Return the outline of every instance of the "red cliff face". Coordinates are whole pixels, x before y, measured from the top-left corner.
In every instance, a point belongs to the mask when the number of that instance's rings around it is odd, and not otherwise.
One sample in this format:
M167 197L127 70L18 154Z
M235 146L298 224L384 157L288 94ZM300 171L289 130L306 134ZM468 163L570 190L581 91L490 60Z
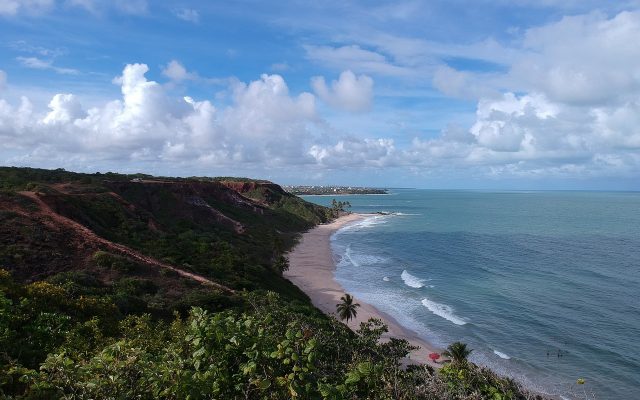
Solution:
M220 181L221 184L253 200L265 205L269 205L278 202L282 197L291 196L278 185L270 182L260 182L252 181L248 182L242 181Z
M240 193L244 193L256 190L260 185L256 182L249 182L229 181L221 181L221 183L227 187L232 189Z

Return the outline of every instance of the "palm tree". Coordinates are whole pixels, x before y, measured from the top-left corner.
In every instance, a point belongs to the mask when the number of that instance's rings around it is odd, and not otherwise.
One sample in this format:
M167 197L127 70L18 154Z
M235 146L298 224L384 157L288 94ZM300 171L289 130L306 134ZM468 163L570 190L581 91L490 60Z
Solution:
M346 294L340 298L342 302L336 305L337 312L341 320L346 320L348 324L349 320L355 318L357 314L356 308L361 306L359 304L354 302L354 298L350 294Z
M458 364L462 364L466 363L466 359L473 350L472 349L468 349L466 344L461 342L454 342L447 347L447 350L442 353L444 355L451 358L453 362Z

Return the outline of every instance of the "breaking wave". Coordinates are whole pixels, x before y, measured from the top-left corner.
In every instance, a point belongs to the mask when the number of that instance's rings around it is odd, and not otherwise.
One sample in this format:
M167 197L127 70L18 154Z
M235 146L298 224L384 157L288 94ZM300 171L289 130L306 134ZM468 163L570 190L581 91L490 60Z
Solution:
M503 359L509 360L511 357L506 354L494 349L493 352L495 354L499 357Z
M464 325L468 322L453 313L453 309L449 306L444 304L437 303L426 298L422 300L422 304L430 311L434 314L443 318L457 325Z
M420 288L424 287L424 282L427 280L419 278L408 273L407 270L403 270L401 277L405 284L406 285L410 287L416 288Z

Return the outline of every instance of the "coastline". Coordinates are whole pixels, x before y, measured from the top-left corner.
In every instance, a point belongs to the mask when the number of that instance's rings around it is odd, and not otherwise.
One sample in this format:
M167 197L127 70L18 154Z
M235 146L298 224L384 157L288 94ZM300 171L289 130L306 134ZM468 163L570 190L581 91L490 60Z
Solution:
M297 194L296 196L302 197L303 196L308 196L329 197L350 196L388 196L393 194L391 193L344 193L342 194Z
M367 216L360 214L348 214L338 218L331 223L319 225L304 234L298 244L289 254L289 270L285 272L284 276L306 293L314 305L327 315L335 315L336 307L345 291L335 279L336 266L333 257L330 241L331 235L346 224L364 219ZM414 346L420 348L411 352L408 357L407 363L414 363L427 364L439 369L440 364L432 362L428 357L429 353L441 351L422 339L414 332L402 326L391 316L377 309L373 306L356 297L356 302L361 305L357 310L357 316L347 324L352 330L358 329L361 322L365 322L371 318L381 319L388 327L389 331L382 336L382 340L387 340L392 337L406 340Z

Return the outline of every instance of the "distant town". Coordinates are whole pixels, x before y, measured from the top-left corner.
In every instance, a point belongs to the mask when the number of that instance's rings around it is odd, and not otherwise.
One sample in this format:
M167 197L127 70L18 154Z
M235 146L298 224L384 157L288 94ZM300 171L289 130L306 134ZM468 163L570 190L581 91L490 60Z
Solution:
M288 192L297 195L338 195L361 194L388 194L388 189L379 188L344 186L282 186Z

